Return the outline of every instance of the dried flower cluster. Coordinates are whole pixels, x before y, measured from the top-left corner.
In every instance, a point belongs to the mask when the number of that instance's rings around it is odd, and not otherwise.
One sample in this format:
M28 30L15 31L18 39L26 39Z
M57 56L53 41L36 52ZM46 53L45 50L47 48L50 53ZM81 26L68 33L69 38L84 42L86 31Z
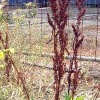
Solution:
M53 66L54 73L55 85L55 100L59 100L60 89L61 83L61 79L66 70L66 63L64 61L64 55L66 50L69 55L69 53L67 49L68 35L65 30L65 28L67 25L68 18L68 14L66 12L67 9L69 4L70 0L50 0L52 12L53 18L51 19L49 15L50 14L46 14L48 15L48 22L49 24L52 28L52 33L54 41L54 49ZM67 76L68 82L68 93L69 95L70 91L72 92L72 96L74 96L76 89L78 84L79 78L80 69L78 68L77 55L80 47L84 38L84 36L82 36L82 34L80 30L80 28L81 20L84 14L85 14L85 10L83 6L83 4L85 0L76 0L76 5L78 9L79 13L77 18L77 22L74 26L73 24L72 27L74 35L74 39L72 49L73 47L73 59L70 59L70 64L68 72L68 78Z
M68 51L66 47L67 47L68 34L66 33L65 28L67 24L68 14L66 12L70 0L50 0L51 4L52 13L53 15L53 19L50 18L49 14L47 14L48 16L48 22L50 26L51 26L53 30L52 29L52 33L54 40L54 50L53 65L54 74L55 84L55 100L59 100L60 88L61 80L65 71L66 67L66 65L64 61L64 57L65 51Z
M81 45L84 38L84 36L82 36L82 32L80 30L80 26L82 18L85 13L85 7L84 9L83 4L85 0L76 0L76 5L78 9L79 13L77 19L77 21L75 25L72 25L72 27L74 35L73 46L72 45L73 51L73 59L70 59L70 63L68 77L68 93L69 93L71 89L72 93L72 97L74 95L78 84L79 78L80 69L78 65L77 56L77 55L79 51L79 49ZM72 89L71 87L72 85Z

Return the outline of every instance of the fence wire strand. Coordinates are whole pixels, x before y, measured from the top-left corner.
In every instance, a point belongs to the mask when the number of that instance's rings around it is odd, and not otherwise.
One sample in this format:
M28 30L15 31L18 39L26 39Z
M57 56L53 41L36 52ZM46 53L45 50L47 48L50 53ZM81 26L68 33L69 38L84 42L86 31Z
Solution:
M44 37L45 35L50 37L51 33L51 29L48 24L47 19L47 12L51 13L50 8L51 7L45 7L41 6L43 5L43 0L41 4L35 4L37 5L36 8L37 9L36 12L36 16L33 18L31 18L32 9L31 7L28 9L23 6L20 5L19 7L18 5L10 6L8 4L7 9L10 11L7 11L7 15L8 15L9 22L12 21L11 17L13 13L17 8L21 8L22 9L21 13L24 14L26 13L27 14L25 19L25 23L20 24L21 29L22 28L24 36L25 35L26 37L22 39L25 41L27 40L27 38L26 31L30 34L29 37L29 44L31 48L29 49L32 49L32 47L31 47L33 43L32 40L33 42L32 38L35 36L33 35L35 31L34 30L33 26L36 25L35 30L39 31L38 33L37 31L37 35L40 31L41 37L40 38ZM95 57L95 58L100 56L99 51L98 53L99 47L99 28L100 30L99 24L100 16L99 12L100 8L98 6L94 7L90 7L89 5L85 5L87 12L86 10L86 14L82 19L82 30L83 34L85 37L85 38L80 50L80 54L78 55L83 56L88 56ZM70 25L76 21L76 16L78 13L78 12L75 5L70 4L68 11L68 12L70 16L70 18L68 18L68 27L65 29L69 29L68 30L70 36L69 37L70 41L69 42L69 45L72 45L71 42L70 42L72 38L73 38L71 27L72 26ZM12 30L15 25L13 22L11 23L9 23L9 28ZM25 28L23 27L29 27L29 31L23 29ZM40 21L34 22L35 19ZM71 48L69 48L70 50L71 52ZM94 50L94 54L93 56L93 52ZM27 21L28 19L28 23ZM95 42L95 46L94 44ZM88 49L88 53L87 51ZM28 16L30 17L27 17Z

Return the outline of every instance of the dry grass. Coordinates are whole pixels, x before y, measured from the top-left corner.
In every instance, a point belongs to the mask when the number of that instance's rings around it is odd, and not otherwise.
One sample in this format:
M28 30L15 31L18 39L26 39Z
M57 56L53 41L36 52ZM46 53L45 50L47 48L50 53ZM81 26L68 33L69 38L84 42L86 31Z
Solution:
M51 30L48 25L47 23L42 25L38 24L35 24L31 26L31 28L30 30L28 26L22 26L18 28L20 29L10 28L9 32L10 36L10 42L9 40L10 47L14 48L17 53L18 51L18 54L13 56L14 59L16 64L21 71L25 79L25 83L28 90L29 94L31 98L34 98L34 100L53 100L54 95L53 84L54 79L53 78L53 71L49 69L45 69L45 65L46 66L50 66L50 63L52 63L52 60L49 58L43 58L39 56L36 55L32 56L27 56L23 55L23 51L28 52L36 52L36 54L39 53L41 54L41 52L52 53L53 49L53 45L52 40L48 45L47 43L48 41L51 37ZM80 66L81 65L83 76L81 81L80 82L78 90L76 95L86 95L87 99L84 100L92 100L91 98L94 94L96 91L97 87L96 87L99 82L100 82L100 78L94 77L96 75L91 75L91 73L89 73L92 67L92 70L99 70L100 66L99 67L99 63L89 62L79 62ZM23 93L21 84L17 85L16 83L17 79L14 76L14 69L11 69L11 75L10 80L12 81L8 82L6 80L5 73L4 69L0 68L0 100L26 100L24 93ZM89 56L94 56L95 54L95 37L91 36L87 36L86 38L85 36L84 42L79 54ZM62 85L64 88L64 89L61 95L62 100L64 100L64 96L66 91L67 91L67 76L65 75L63 80L62 81ZM41 68L37 66L30 66L20 63L24 61L27 61L36 63L41 64L44 66L43 68ZM89 27L84 27L84 33L86 34L91 31L96 30L96 26L87 26ZM97 56L99 57L100 55L99 50L100 48L98 47L97 49ZM71 53L71 49L70 47L71 43L71 39L69 42L69 47ZM71 29L70 31L69 29L70 35L72 37ZM99 47L100 44L99 39L98 41L98 45ZM39 22L40 22L40 19L35 20ZM41 29L42 27L42 31L41 33ZM99 100L100 100L100 98L98 99Z

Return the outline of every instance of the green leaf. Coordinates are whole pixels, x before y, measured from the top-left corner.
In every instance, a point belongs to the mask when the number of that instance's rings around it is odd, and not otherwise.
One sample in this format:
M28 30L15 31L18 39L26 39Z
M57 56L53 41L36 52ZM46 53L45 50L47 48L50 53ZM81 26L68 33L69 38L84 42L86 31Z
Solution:
M4 54L1 50L0 53L0 59L4 59Z
M34 100L34 98L32 98L29 100Z
M10 48L5 50L4 49L4 53L10 53L14 54L15 52L14 48Z
M76 100L84 100L85 96L85 95L81 96L80 96L75 99Z
M0 65L0 68L4 68L5 66L4 65Z
M15 52L14 48L10 48L9 51L14 54Z
M68 93L65 93L65 100L70 100L70 95L69 97Z

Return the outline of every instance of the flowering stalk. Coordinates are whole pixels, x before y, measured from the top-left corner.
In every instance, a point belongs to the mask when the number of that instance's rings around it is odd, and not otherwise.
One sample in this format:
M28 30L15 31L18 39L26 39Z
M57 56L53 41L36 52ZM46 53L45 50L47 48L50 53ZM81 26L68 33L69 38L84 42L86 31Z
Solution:
M85 0L76 0L76 5L78 9L79 13L77 19L77 21L75 25L72 25L72 27L74 35L73 46L72 45L73 53L73 59L70 60L70 64L69 68L68 79L67 77L68 81L68 92L69 94L71 89L72 93L72 97L73 97L77 88L78 83L79 79L80 68L79 70L78 66L78 62L76 58L77 58L77 55L79 51L79 49L81 45L84 38L84 36L82 36L82 31L81 33L80 28L81 20L82 18L85 13L85 7L84 9L83 4ZM71 87L72 85L72 89Z
M66 47L67 47L68 35L65 30L65 28L67 24L68 15L67 15L66 11L68 7L69 1L71 0L50 0L51 6L52 11L53 19L50 18L49 14L47 14L48 16L48 22L49 24L52 28L52 33L54 41L54 50L53 65L54 75L55 85L55 89L54 87L55 93L55 100L59 100L60 99L59 97L60 93L61 79L62 78L66 68L66 63L64 61L64 57L65 51L68 51Z
M3 54L5 54L4 58L6 65L5 66L6 72L5 72L7 76L7 81L10 81L9 78L11 68L12 66L15 70L17 74L17 77L20 79L23 86L23 90L25 93L27 100L31 99L29 97L29 95L26 88L25 83L25 79L24 81L23 77L18 70L13 60L11 55L10 54L9 44L8 46L9 42L9 38L8 29L8 25L6 21L4 21L5 27L5 31L3 34L0 30L0 42L2 46L4 49L5 53ZM3 35L5 34L5 39Z

